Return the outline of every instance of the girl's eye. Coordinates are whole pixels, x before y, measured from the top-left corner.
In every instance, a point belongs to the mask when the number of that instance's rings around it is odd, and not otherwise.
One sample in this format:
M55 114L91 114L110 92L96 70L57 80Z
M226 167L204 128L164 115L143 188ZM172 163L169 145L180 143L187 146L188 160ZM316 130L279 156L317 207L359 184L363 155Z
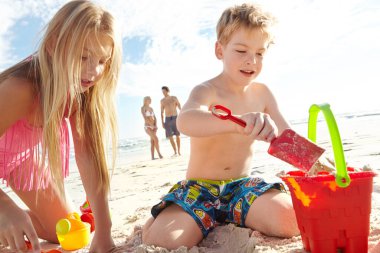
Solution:
M241 54L247 52L243 50L236 50L236 52L241 53Z
M88 58L89 57L82 56L81 60L82 58L82 61L86 61Z

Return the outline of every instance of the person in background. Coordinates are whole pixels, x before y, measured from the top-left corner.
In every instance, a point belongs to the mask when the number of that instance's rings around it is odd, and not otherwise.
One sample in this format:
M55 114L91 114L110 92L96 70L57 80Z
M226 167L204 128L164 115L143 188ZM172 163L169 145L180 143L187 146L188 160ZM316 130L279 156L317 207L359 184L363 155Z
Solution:
M145 96L143 100L143 105L141 108L141 112L144 119L144 128L145 132L149 135L151 143L151 157L153 161L155 158L154 153L155 155L155 149L160 159L164 157L160 154L159 141L157 135L156 136L157 130L157 121L152 107L150 106L151 102L151 98L149 96Z
M161 117L162 125L165 130L166 136L169 139L174 152L173 156L181 155L180 148L180 133L177 128L176 122L178 113L177 108L180 112L181 106L177 97L170 95L170 89L166 86L162 86L162 92L164 97L161 101ZM176 142L173 138L174 134L176 137Z
M110 252L116 248L111 235L111 221L108 200L110 184L109 169L114 167L117 144L117 125L114 98L121 62L121 38L116 31L113 16L95 3L84 0L70 1L60 8L47 25L46 31L37 52L26 59L0 73L0 177L26 205L29 210L22 210L4 191L0 190L0 244L18 252L28 250L24 235L30 243L34 253L41 252L39 238L57 243L56 222L74 211L64 191L64 177L68 176L69 156L69 128L71 130L76 162L86 194L95 219L96 229L89 251L100 253ZM108 143L112 144L112 156L107 160Z

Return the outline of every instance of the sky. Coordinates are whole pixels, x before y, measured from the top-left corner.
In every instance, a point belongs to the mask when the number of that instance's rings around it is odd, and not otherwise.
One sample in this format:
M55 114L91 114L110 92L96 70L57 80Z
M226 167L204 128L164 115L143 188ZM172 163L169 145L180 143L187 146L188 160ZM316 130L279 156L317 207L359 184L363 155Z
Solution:
M304 119L308 117L308 109L312 104L329 103L334 114L370 112L380 112L379 86L380 82L380 0L347 0L343 1L329 0L263 0L254 2L262 4L265 9L273 13L279 21L276 31L276 44L270 48L264 61L263 70L257 80L268 85L276 97L282 113L289 120ZM153 109L158 117L160 127L160 111L161 87L166 84L171 90L171 95L177 96L181 103L185 103L191 90L194 86L219 74L222 70L221 62L214 56L215 28L218 19L224 9L248 1L214 0L98 0L97 2L114 15L122 32L123 46L123 64L117 92L117 99L120 133L121 139L143 137L148 138L143 129L143 120L140 110L144 96L151 96ZM56 11L68 1L62 0L0 0L0 71L23 59L36 50L44 27ZM164 130L159 128L158 135L164 139Z

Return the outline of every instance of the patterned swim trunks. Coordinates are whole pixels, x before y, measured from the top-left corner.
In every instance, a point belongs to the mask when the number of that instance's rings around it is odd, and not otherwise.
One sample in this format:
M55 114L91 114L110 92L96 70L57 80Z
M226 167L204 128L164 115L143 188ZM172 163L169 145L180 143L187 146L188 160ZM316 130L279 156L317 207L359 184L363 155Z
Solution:
M233 223L243 227L245 226L245 220L249 209L255 199L270 189L276 189L281 191L285 191L284 186L280 183L267 183L261 178L253 178L248 177L232 180L209 180L205 179L185 180L179 182L172 187L167 195L163 197L161 202L152 207L151 213L155 219L161 211L171 204L174 203L183 208L196 221L202 232L205 238L215 226L216 222L221 223Z

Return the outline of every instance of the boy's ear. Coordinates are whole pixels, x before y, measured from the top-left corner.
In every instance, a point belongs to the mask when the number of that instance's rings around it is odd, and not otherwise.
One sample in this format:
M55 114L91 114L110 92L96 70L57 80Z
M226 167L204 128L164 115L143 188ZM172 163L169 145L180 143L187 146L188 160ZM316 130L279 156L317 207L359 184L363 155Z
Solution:
M223 57L223 53L222 46L219 41L216 41L215 46L215 54L217 58L217 59L221 60Z

